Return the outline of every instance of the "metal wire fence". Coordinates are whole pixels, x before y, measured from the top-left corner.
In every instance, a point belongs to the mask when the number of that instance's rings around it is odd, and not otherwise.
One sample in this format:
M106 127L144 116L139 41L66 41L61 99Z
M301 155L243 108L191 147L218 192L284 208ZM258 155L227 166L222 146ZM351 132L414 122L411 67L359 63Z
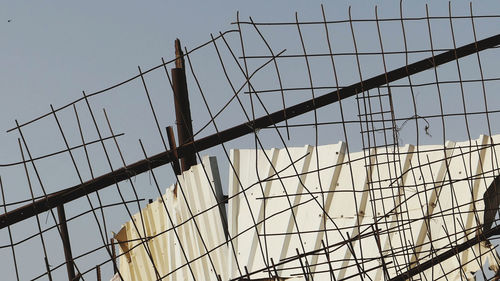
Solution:
M174 84L169 69L177 67L173 58L145 71L139 67L137 75L100 91L82 94L81 98L63 106L51 108L46 114L25 122L17 122L9 132L19 137L19 162L1 164L2 207L0 241L6 279L24 280L93 279L117 274L124 279L120 259L127 259L127 252L116 253L117 245L134 245L127 250L142 249L144 262L153 268L155 280L168 280L184 269L190 279L198 279L196 261L207 259L208 278L236 280L301 276L305 279L355 280L366 279L402 280L411 277L418 279L447 279L447 274L458 271L460 276L494 278L481 260L495 251L496 220L487 228L483 216L489 206L475 207L483 201L477 185L488 186L498 175L495 135L500 131L499 125L494 122L500 112L499 34L500 14L476 14L471 4L469 14L452 14L434 15L428 9L419 17L405 16L401 3L400 14L391 18L379 16L376 7L372 18L352 18L350 9L344 18L330 18L322 6L317 21L302 20L298 13L291 22L262 22L236 17L232 30L213 35L211 40L193 49L184 49L185 70L189 88L194 134L176 146L165 128L172 125ZM209 184L212 205L196 206L188 199L194 187L186 183L178 173L178 159L193 153L200 164L201 174L212 182L212 171L204 165L203 154L217 155L222 179L235 178L232 191L230 181L220 183L228 197L221 197L213 183ZM224 241L213 245L199 220L215 209L231 224L231 208L225 204L238 207L250 223L247 229L235 232L225 224ZM171 235L181 261L165 273L159 266L152 240ZM151 198L158 198L170 226L154 235L148 234L150 226L141 212ZM177 198L186 206L186 217L177 222L163 190L174 183ZM354 224L343 226L334 198L341 193L349 195ZM256 157L247 156L247 168L255 170L256 180L249 183L231 149L251 148ZM446 258L459 260L459 264L477 263L478 271L474 273L443 267L433 275L425 275L426 270L439 267ZM273 253L273 238L294 237L300 246L276 257ZM318 229L308 229L302 224L306 217L299 215L299 208L317 208L322 222ZM345 189L334 190L323 178L326 170L334 174L337 166L343 167ZM344 142L343 160L321 152L319 146ZM455 222L442 230L446 235L431 237L430 220L449 221L449 216ZM115 242L116 232L128 220L137 238ZM182 237L182 229L191 223L193 237L199 237L199 256L190 254L193 241ZM288 214L290 227L275 234L272 224L280 214ZM241 257L239 248L248 235L252 236L253 257L246 259ZM227 255L221 263L236 264L223 274L215 253L226 247ZM293 147L310 144L315 148L299 157ZM278 146L284 162L278 165L269 150ZM452 187L466 184L472 201L462 202L464 190ZM310 234L321 238L314 247L305 246ZM469 253L469 260L462 253L485 241L489 243ZM441 205L441 193L450 196L450 206ZM450 147L448 140L462 141L468 145ZM290 190L289 179L299 181L299 187ZM369 252L367 244L378 245L378 253ZM412 207L417 198L421 207L417 214ZM440 164L443 168L435 175L431 166ZM489 265L497 269L499 260L490 260ZM477 223L462 220L469 214ZM303 160L315 162L302 169ZM270 191L268 185L280 190L278 195ZM325 166L324 159L339 160ZM438 240L444 247L434 248ZM411 152L406 144L415 145ZM257 209L252 200L260 202Z

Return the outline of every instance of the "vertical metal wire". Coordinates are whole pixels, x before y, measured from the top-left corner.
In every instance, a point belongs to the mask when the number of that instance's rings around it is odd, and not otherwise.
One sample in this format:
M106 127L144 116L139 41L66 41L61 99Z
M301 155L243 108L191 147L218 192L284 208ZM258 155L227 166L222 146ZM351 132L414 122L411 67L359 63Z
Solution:
M51 272L49 267L49 263L47 253L45 241L44 239L39 217L37 214L35 217L37 222L38 232L40 239L44 256L44 260L46 265L48 269L47 271L47 275L50 281L52 281L52 277ZM32 187L30 178L23 151L21 143L21 141L18 137L18 143L22 159L23 164L28 185L33 202L35 201L34 196L33 188Z
M7 228L8 232L11 249L13 261L16 277L17 280L19 281L19 274L14 245L11 228L9 225ZM4 210L5 213L7 213L7 210L5 193L2 181L2 179L0 176L0 187L2 198Z
M111 171L113 171L113 167L110 159L109 154L105 145L100 131L92 109L89 102L87 96L83 90L83 96L92 119L94 126L99 137L100 142L107 161L109 167ZM125 209L126 209L128 215L134 227L138 234L138 235L142 242L145 238L140 233L139 229L127 204L124 203L125 201L124 197L117 182L116 181L115 186L117 191ZM154 263L152 259L151 255L148 249L147 250L147 245L141 244L143 245L148 256L154 267ZM137 201L138 207L139 213L141 209L139 204ZM120 271L117 271L122 279Z
M193 66L189 55L186 55L189 65L190 69L198 89L203 100L206 108L208 112L213 124L216 131L218 134L219 130L215 120L215 118L209 106L200 84L194 72ZM263 245L260 241L261 237L258 237L259 245L264 264L268 266L267 244L265 240ZM250 205L245 190L243 190L243 196L244 196L252 218L256 233L258 233L257 222L255 219L253 212L250 207ZM225 147L224 143L220 143L223 149L228 160L230 160L230 158L226 148ZM234 166L231 165L232 171L235 172ZM239 177L235 174L238 182L240 182ZM247 77L247 82L249 85L249 80ZM258 138L256 134L255 133L255 138Z
M75 116L77 123L80 136L84 150L90 174L92 179L95 179L94 174L89 155L82 128L76 105L73 105L73 109L75 114ZM96 196L98 200L99 208L101 212L102 224L103 224L104 234L109 233L107 229L106 221L106 217L104 212L104 208L102 206L102 202L101 197L98 190L97 192L96 190ZM106 236L101 233L102 241L104 245L107 245ZM109 249L107 249L108 253L109 255ZM56 113L54 111L54 117ZM97 227L100 227L99 223Z

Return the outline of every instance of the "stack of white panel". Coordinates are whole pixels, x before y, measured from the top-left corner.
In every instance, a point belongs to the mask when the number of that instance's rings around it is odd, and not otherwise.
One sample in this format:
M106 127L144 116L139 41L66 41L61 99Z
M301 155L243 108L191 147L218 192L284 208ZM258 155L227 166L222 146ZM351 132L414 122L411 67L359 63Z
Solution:
M208 158L179 177L178 192L174 195L174 187L168 188L163 200L159 199L134 216L134 223L128 222L116 236L120 244L120 272L125 280L156 280L158 276L168 280L227 280L251 273L250 279L267 278L275 275L305 279L304 275L313 275L314 280L344 279L360 280L360 271L367 279L380 280L400 274L477 235L482 224L484 205L482 196L498 172L497 153L500 136L482 136L478 139L457 143L449 141L444 145L408 146L396 148L381 148L347 154L345 143L315 147L309 146L296 148L263 150L243 149L232 150L229 178L228 231L230 240L227 244L224 232L225 210L218 208L216 197L220 199L221 190L215 158ZM500 261L495 250L483 242L429 269L416 278L435 280L446 275L446 280L459 280L463 277L472 279L472 274L486 264L496 264ZM142 244L138 234L151 238ZM153 271L152 262L156 265L158 272Z

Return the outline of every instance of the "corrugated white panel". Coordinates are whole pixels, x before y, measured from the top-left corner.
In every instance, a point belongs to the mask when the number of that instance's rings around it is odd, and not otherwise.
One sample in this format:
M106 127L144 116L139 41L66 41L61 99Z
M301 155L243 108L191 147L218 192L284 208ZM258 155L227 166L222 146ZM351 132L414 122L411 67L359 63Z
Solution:
M393 277L468 239L477 236L476 227L482 224L484 204L481 197L498 172L492 173L499 168L495 159L497 150L487 135L475 140L456 143L449 141L446 145L410 146L396 148L381 148L347 154L344 143L322 146L260 151L245 149L232 151L232 162L236 170L230 177L229 225L239 261L229 257L231 277L237 277L245 273L244 265L250 273L274 265L280 277L301 277L304 273L302 268L308 265L315 280L330 280L332 268L336 279L359 279L359 271L373 280L383 280L385 275ZM463 277L467 278L490 260L499 258L484 242L426 271L420 278L435 280L446 275L447 280L459 280ZM321 248L323 244L328 246L328 255L323 251L284 263L289 258ZM256 278L269 277L269 272L263 271L251 277ZM499 143L500 136L493 136L493 143ZM344 243L359 234L361 238Z
M476 140L456 143L449 141L444 145L412 146L393 148L380 148L348 154L344 143L314 147L308 146L284 149L257 150L249 149L232 150L229 180L228 226L230 239L227 245L224 231L225 209L216 207L216 198L221 198L222 192L215 158L205 158L202 164L193 167L180 178L177 197L172 186L162 198L149 205L122 228L116 237L120 243L120 270L125 280L156 280L158 275L166 280L217 280L217 273L223 281L253 273L251 279L270 277L270 272L261 269L272 268L271 275L303 279L304 274L312 274L315 280L342 279L360 280L359 272L363 272L365 279L379 280L399 274L478 234L477 227L482 224L484 204L482 197L486 189L498 173L497 153L500 136L482 136ZM498 257L494 249L487 247L484 242L426 271L416 279L436 280L446 275L446 280L458 280L472 277L472 273ZM298 254L310 253L314 253L296 258ZM153 237L141 241L140 237Z
M215 158L205 157L202 164L195 166L178 178L178 184L168 188L165 195L147 206L139 213L134 215L132 221L126 223L115 237L118 241L120 246L120 273L124 280L174 280L218 280L218 274L223 278L227 278L227 248L222 219L225 215L225 210L218 208L216 197L222 195L217 165Z

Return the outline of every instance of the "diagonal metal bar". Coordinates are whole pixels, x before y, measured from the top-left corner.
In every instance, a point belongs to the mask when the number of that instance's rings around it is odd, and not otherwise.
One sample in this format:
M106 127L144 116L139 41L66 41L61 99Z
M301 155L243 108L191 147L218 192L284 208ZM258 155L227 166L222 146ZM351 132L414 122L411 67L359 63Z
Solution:
M500 225L495 227L484 233L479 236L470 239L438 255L433 257L429 260L425 262L420 264L416 267L412 268L407 271L396 276L388 280L391 281L401 281L408 280L412 277L450 258L468 249L481 242L483 242L490 237L500 234ZM495 249L492 250L495 251Z
M435 67L495 46L500 45L500 34L493 36L463 46L416 62L379 75L338 90L323 95L287 108L225 130L220 132L183 145L177 148L177 157L183 157L186 152L201 151L254 132L255 130L267 127L333 103L360 93ZM0 215L0 229L21 221L96 191L157 167L164 165L176 159L172 150L154 155L148 159L139 161L81 184L70 187L48 195L44 198L11 211Z

